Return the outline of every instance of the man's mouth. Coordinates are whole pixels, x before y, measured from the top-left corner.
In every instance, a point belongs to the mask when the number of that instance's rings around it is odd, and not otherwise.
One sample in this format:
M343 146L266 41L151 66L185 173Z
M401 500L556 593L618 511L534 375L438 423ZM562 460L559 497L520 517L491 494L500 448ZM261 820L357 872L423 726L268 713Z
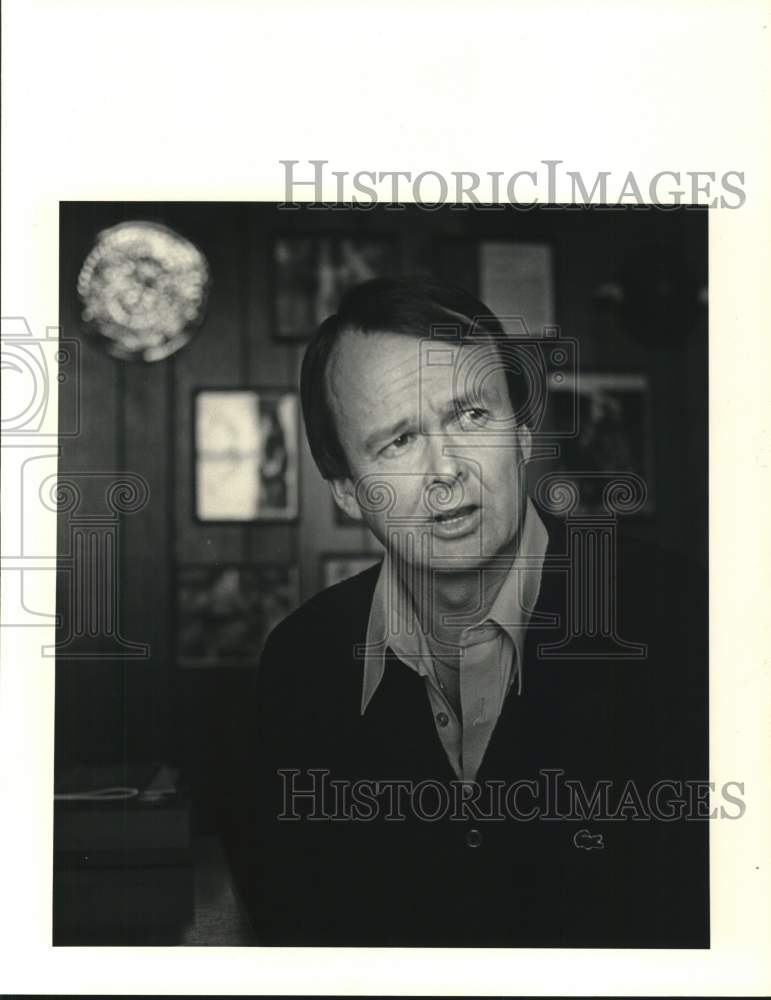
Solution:
M434 515L433 519L435 523L446 524L450 524L461 521L465 517L471 514L477 509L475 505L464 505L449 511Z

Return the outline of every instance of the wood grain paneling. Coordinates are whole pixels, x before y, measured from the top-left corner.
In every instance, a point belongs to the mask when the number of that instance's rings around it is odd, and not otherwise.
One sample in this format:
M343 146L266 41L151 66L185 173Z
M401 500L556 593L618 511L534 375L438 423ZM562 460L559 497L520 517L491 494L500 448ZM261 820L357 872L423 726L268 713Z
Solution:
M250 671L207 669L186 672L175 665L175 579L178 566L199 563L288 561L299 566L302 600L321 586L320 555L377 549L365 529L337 526L328 489L314 467L302 430L300 453L300 517L296 524L217 525L196 523L193 513L192 397L201 387L298 387L303 344L279 342L274 337L272 246L277 235L334 233L381 234L395 239L400 272L453 274L463 263L459 243L481 239L514 239L549 242L555 250L557 319L565 336L575 337L588 367L647 372L655 398L658 504L655 516L638 524L638 533L690 554L702 549L706 526L706 313L694 300L682 340L654 294L631 323L599 317L591 300L596 285L630 271L641 278L649 262L653 282L668 278L706 284L706 217L704 213L597 212L421 210L412 205L404 211L285 212L271 205L156 203L66 204L61 210L60 321L64 336L80 339L80 376L62 388L64 406L80 393L81 430L76 439L62 439L60 469L74 474L135 472L148 482L151 499L141 511L121 518L119 598L122 630L128 639L150 645L147 662L64 659L57 665L57 768L74 761L162 755L183 765L193 788L201 793L203 825L216 792L219 748ZM99 230L126 219L149 219L167 224L198 244L210 263L212 282L205 322L191 343L170 360L152 365L123 364L113 361L84 338L75 288L78 271ZM97 509L103 486L87 478L82 481L84 509ZM647 343L640 327L659 322L667 334ZM64 557L70 520L62 515L58 551ZM67 612L67 581L61 581L59 606Z

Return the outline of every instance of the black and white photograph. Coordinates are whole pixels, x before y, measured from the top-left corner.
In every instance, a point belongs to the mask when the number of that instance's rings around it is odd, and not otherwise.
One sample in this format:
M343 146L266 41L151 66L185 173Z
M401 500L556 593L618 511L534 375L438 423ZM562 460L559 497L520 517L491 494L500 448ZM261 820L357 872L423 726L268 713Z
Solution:
M455 4L139 3L8 0L3 3L0 682L0 991L3 996L767 996L771 985L769 577L771 457L769 386L769 3Z
M61 447L60 560L77 571L61 575L56 707L57 830L77 829L81 849L54 849L54 944L459 948L708 948L710 940L708 774L707 211L473 210L294 211L269 203L101 203L61 204L61 323L80 350L82 433ZM367 247L370 229L410 268L394 275L369 268L328 287L310 310L303 289L276 277L272 232L287 231L282 247ZM295 295L310 325L302 342L281 333ZM77 572L117 601L80 609ZM131 788L131 822L121 825L108 788ZM146 798L159 767L174 777L168 795ZM646 286L646 337L627 307ZM124 466L135 479L95 479L92 471ZM188 904L168 906L168 868ZM119 651L111 663L92 656L106 636ZM112 896L97 889L112 878L128 888ZM737 811L737 789L728 786L722 808ZM169 833L170 802L187 817ZM79 569L81 537L93 554Z

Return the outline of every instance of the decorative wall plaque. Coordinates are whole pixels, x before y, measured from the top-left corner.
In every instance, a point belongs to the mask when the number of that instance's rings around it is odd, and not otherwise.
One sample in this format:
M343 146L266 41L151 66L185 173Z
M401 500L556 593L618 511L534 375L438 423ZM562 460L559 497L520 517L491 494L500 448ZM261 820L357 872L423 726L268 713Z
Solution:
M187 344L203 314L209 277L209 269L204 255L190 242L165 226L156 223L138 221L122 223L100 232L82 267L76 288L84 305L83 318L90 333L95 336L110 355L119 359L152 362L165 359Z

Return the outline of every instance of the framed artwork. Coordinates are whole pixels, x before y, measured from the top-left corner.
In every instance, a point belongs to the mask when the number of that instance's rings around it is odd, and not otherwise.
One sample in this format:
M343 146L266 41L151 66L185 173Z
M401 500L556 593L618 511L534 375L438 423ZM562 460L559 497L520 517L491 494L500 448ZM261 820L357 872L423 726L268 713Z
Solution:
M298 517L298 399L296 393L286 390L245 388L241 389L200 389L194 395L194 510L197 521L233 523L269 521L292 521Z
M336 311L340 298L347 289L371 278L394 274L396 267L396 240L388 237L358 237L325 235L321 237L312 236L276 238L273 245L273 259L275 283L275 336L281 340L302 340L311 336L322 321Z
M552 249L548 244L502 240L489 240L478 243L479 297L501 320L505 330L519 336L524 332L520 324L512 321L514 317L522 317L529 335L540 335L543 327L554 325L554 285Z
M179 567L177 574L177 590L176 646L178 666L186 668L207 667L256 667L266 638L271 630L299 604L298 574L296 567L276 564L255 565L239 564Z
M533 240L490 239L486 240L460 238L443 240L435 244L435 257L442 275L447 279L471 290L501 319L504 329L516 336L522 336L524 332L520 323L513 321L512 317L522 317L530 335L540 336L543 326L552 326L555 322L555 302L554 249L551 243Z
M340 553L338 554L325 554L321 556L322 576L322 585L325 589L357 574L382 561L382 554L374 553Z
M631 472L642 478L647 488L647 499L640 513L651 514L654 508L654 477L649 379L643 374L584 373L579 376L565 375L550 380L547 419L551 427L568 426L574 409L578 416L578 433L574 438L561 439L557 468L580 481L580 501L576 513L594 513L602 510L601 496L604 484L602 478L580 477L580 473L595 473Z

